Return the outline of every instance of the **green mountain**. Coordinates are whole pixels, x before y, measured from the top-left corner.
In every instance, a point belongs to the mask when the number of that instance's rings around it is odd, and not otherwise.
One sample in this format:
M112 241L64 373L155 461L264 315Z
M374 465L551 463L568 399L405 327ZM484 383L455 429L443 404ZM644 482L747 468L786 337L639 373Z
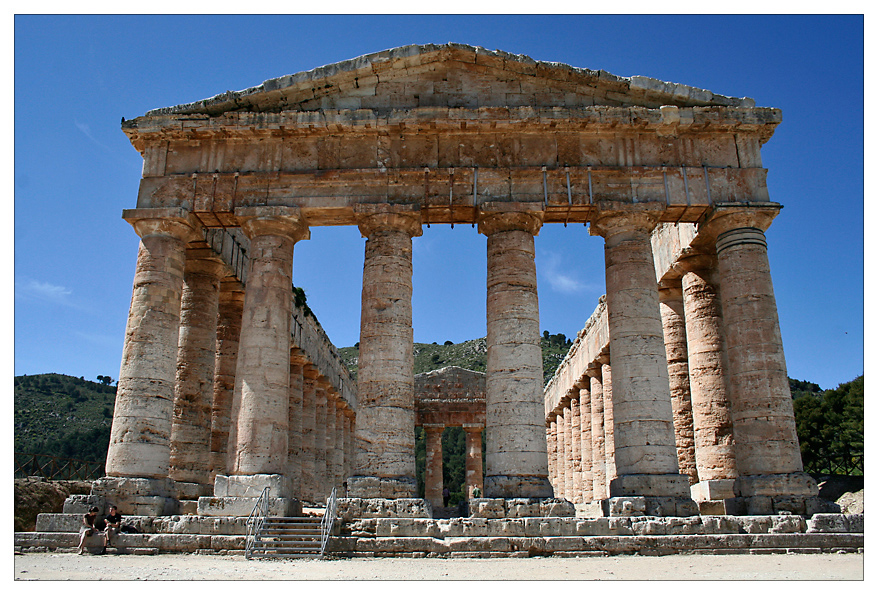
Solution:
M444 344L432 343L414 343L414 373L418 374L435 370L448 366L455 366L481 372L486 371L486 337L455 344L448 340ZM562 334L550 335L546 330L541 339L541 345L543 357L544 385L551 377L573 343ZM352 347L346 347L338 349L339 356L356 380L358 365L359 343Z
M114 405L116 387L101 382L94 382L66 375L52 373L14 377L14 449L15 453L44 454L58 457L100 462L105 462Z

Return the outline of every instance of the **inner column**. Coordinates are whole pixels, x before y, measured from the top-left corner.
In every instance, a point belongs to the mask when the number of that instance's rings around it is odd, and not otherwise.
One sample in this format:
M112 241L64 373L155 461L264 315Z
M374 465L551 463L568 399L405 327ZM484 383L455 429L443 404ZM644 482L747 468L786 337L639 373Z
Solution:
M364 498L413 498L417 496L417 486L415 473L414 398L412 307L412 237L421 235L421 217L416 205L360 204L354 206L361 233L366 239L364 263L359 357L357 422L355 430L356 452L356 472L348 481L350 496Z
M443 506L443 460L442 439L443 425L433 424L427 424L423 426L426 436L425 481L425 499L429 501L434 508L439 508Z
M613 515L614 497L641 497L647 514L662 516L688 516L699 512L690 496L688 476L680 474L677 459L668 373L655 269L650 238L663 206L659 204L600 203L590 232L605 237L607 307L613 379L612 395L614 458L616 477L610 481L609 513Z
M542 225L542 213L539 205L528 203L485 203L480 208L478 226L479 232L487 236L487 355L486 378L486 423L487 439L485 491L487 497L511 498L524 497L549 498L554 494L548 479L548 465L544 418L542 354L540 346L538 302L534 239Z
M467 498L473 498L474 490L478 489L479 493L483 493L482 438L482 426L473 426L465 424L463 427L466 433L466 445L465 478L466 489L465 493Z

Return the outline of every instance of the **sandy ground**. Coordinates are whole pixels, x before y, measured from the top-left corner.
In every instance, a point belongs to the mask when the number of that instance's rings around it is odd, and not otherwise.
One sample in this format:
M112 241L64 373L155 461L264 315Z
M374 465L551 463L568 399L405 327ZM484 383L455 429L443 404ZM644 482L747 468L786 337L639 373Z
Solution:
M453 580L590 580L594 579L627 580L862 580L864 576L864 558L862 554L759 555L679 555L658 557L626 556L573 558L487 559L416 559L294 560L245 560L243 556L177 555L79 556L75 554L28 553L14 556L14 580L162 580L166 581L279 580L423 580L430 581Z

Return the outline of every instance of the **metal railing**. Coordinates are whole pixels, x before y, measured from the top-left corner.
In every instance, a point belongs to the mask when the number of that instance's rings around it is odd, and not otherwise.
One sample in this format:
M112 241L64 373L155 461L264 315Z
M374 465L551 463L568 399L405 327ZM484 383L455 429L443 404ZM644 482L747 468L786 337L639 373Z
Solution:
M270 487L265 487L254 506L247 520L247 533L245 541L245 558L250 559L254 545L258 541L268 513L268 500L270 491Z
M14 477L21 478L32 476L40 476L50 480L76 480L87 481L99 478L104 475L104 463L57 457L49 455L25 453L14 453Z
M321 524L321 546L320 555L323 556L334 526L337 508L337 489L333 487L331 494L327 500L327 504Z

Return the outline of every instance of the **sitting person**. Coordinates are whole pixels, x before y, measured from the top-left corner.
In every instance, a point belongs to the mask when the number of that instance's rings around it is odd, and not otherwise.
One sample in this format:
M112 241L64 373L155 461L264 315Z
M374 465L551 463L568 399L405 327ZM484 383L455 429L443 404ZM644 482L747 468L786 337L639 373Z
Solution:
M84 545L86 538L91 536L96 533L100 534L102 533L95 528L95 522L99 508L94 506L90 508L88 513L83 516L82 525L80 528L80 540L78 548L78 554L84 554ZM106 547L107 539L106 535L104 533L104 547Z
M121 531L121 526L122 516L118 511L117 507L112 504L109 508L109 515L105 517L106 527L106 534L105 545L107 546L111 545L111 539Z

